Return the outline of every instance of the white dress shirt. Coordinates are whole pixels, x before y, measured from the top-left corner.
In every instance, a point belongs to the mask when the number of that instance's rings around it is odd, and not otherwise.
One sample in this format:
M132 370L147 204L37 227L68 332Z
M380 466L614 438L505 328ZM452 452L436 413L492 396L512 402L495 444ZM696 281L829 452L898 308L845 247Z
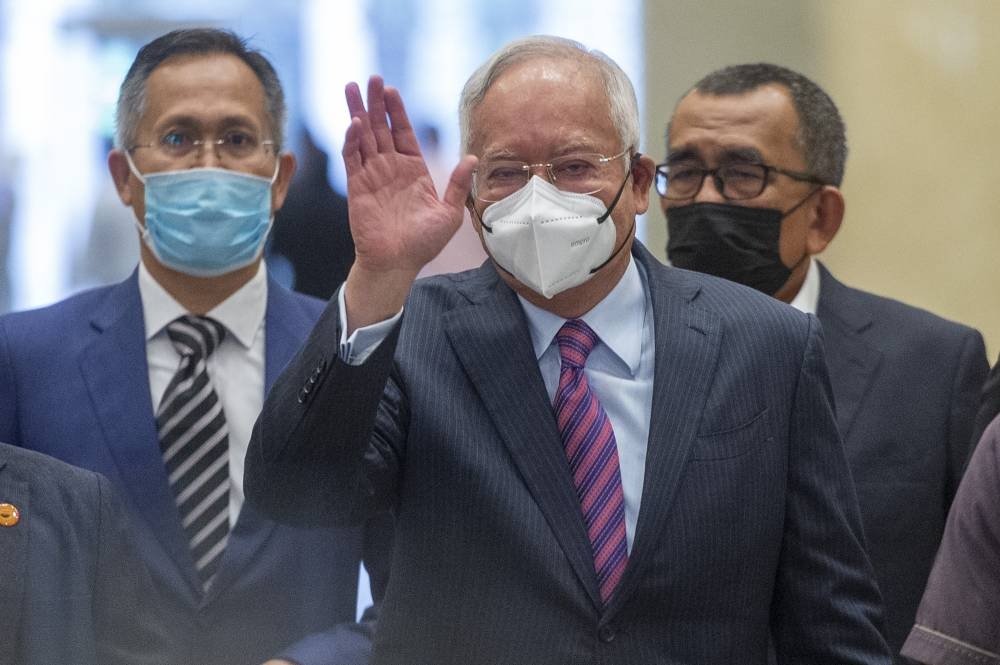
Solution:
M230 489L229 518L230 528L235 524L244 500L243 485L244 462L253 425L263 405L265 361L265 316L267 300L266 269L262 261L259 270L250 281L207 314L226 328L225 339L207 360L207 371L223 408L228 428ZM169 383L179 366L180 358L167 334L166 327L173 320L188 313L152 276L140 262L138 279L146 332L146 347L151 397L155 414Z
M802 312L815 315L817 310L820 291L820 274L817 261L810 256L809 263L809 267L804 281L795 297L791 302L790 305Z

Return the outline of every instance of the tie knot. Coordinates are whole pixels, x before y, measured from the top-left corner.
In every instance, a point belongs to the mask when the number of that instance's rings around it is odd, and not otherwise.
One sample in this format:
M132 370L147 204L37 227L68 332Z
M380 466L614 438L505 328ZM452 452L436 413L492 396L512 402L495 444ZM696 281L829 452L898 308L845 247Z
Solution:
M578 319L574 319L566 322L555 336L560 348L560 354L563 365L568 365L572 367L581 368L585 365L588 356L598 341L598 336L586 323Z
M175 348L181 356L199 356L207 359L223 340L226 330L224 326L211 318L191 315L184 315L171 322L167 327L167 333Z

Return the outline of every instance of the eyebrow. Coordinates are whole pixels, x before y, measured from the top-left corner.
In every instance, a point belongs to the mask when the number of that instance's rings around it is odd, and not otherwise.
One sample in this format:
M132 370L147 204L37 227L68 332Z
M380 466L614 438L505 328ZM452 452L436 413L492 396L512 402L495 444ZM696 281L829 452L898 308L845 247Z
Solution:
M682 162L697 161L702 161L696 151L689 148L673 151L668 151L668 155L665 162L670 165Z
M567 155L582 154L604 154L591 143L574 142L564 146L547 157L545 161L550 161ZM529 163L513 150L505 148L492 151L483 154L482 159L489 161L499 160Z
M213 127L230 128L236 126L250 128L256 127L257 123L255 119L246 115L231 115L225 116L217 120L215 119L207 122L203 119L187 114L183 114L166 118L158 124L163 127L177 126L202 130L208 127ZM264 131L263 126L260 130Z
M755 148L736 148L723 151L720 162L725 163L764 163L763 155Z
M719 160L719 164L743 163L764 163L763 155L755 148L747 147L731 148L723 150ZM704 163L705 161L698 150L691 148L684 148L669 153L665 163L669 165L686 162L695 162Z

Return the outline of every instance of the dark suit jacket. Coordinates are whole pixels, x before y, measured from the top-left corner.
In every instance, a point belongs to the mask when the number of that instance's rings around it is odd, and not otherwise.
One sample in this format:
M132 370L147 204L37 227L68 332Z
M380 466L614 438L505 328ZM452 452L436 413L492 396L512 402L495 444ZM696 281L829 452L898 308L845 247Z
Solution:
M115 484L131 509L142 556L164 596L163 611L172 634L170 662L246 665L283 653L306 663L363 663L370 648L369 635L355 624L358 569L365 545L363 528L298 529L275 524L246 504L231 533L218 576L208 596L203 596L162 462L149 388L142 309L136 273L123 283L90 291L44 309L0 317L0 440L44 452L75 465L101 472ZM265 384L268 388L307 335L324 304L317 300L295 294L269 281L266 319ZM324 641L313 635L329 630Z
M157 656L160 625L150 613L148 599L154 592L147 572L139 560L133 539L127 528L127 517L106 478L33 452L0 443L0 502L15 505L21 516L16 524L0 527L0 561L4 566L0 581L0 625L4 636L0 640L0 665L138 665L143 663L171 665Z
M857 488L868 549L885 604L887 640L896 655L909 632L939 544L949 508L971 450L971 433L979 392L988 368L983 340L979 332L899 302L847 287L822 266L818 315L823 327L838 423Z
M979 408L976 416L972 439L973 446L978 442L987 427L1000 412L1000 357L997 362L990 371L981 391Z
M637 245L634 254L648 273L656 340L653 401L643 494L634 543L623 580L605 610L601 606L590 544L552 410L534 355L522 307L489 262L477 270L418 281L407 302L402 323L360 367L338 361L339 313L334 300L308 342L277 383L264 406L247 458L246 487L250 501L281 519L315 523L356 520L387 504L398 511L391 573L372 660L390 665L450 664L619 665L764 663L772 629L780 663L889 663L889 653L878 631L879 599L863 549L856 499L835 425L817 319L724 280L664 267Z

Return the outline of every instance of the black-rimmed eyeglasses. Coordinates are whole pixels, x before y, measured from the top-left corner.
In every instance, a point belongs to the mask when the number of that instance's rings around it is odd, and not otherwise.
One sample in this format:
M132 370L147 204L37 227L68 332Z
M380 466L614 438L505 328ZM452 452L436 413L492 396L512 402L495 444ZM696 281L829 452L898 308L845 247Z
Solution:
M825 182L812 174L786 169L772 165L752 163L725 165L710 169L684 164L661 164L656 167L655 178L656 189L659 195L668 200L682 200L694 198L700 191L707 176L711 176L716 188L726 200L743 200L755 198L763 192L772 172L784 175L796 180L823 185Z

